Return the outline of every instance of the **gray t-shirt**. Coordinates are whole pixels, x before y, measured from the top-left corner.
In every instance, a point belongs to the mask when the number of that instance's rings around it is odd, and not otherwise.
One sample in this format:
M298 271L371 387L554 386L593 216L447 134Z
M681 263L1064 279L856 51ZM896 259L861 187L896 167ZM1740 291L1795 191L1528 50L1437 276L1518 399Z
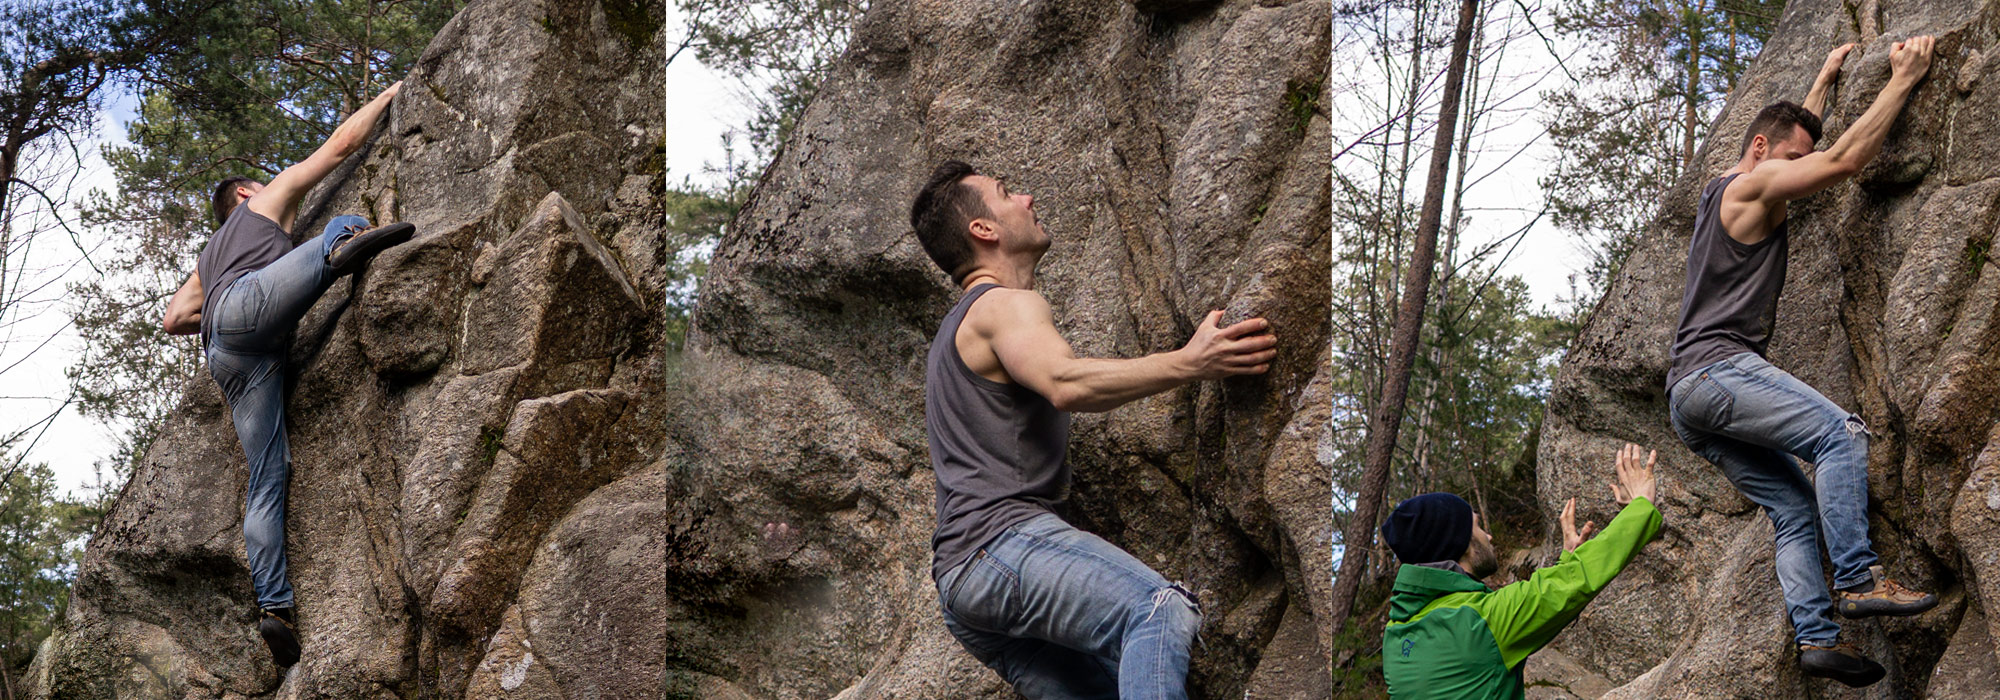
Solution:
M1695 221L1695 230L1691 242L1682 311L1672 350L1667 389L1697 370L1747 350L1764 357L1772 333L1778 300L1785 281L1788 252L1788 220L1782 221L1768 237L1754 244L1742 244L1729 236L1719 217L1723 191L1737 174L1712 179L1703 189Z
M982 285L967 292L944 319L926 357L925 420L937 494L937 524L933 540L933 579L938 578L966 560L1008 526L1060 508L1072 474L1065 460L1070 424L1070 414L1059 410L1044 397L1019 384L1004 384L979 376L963 362L954 339L968 308L995 285Z
M295 247L288 234L274 221L247 208L247 200L235 208L197 257L197 273L202 282L203 302L201 325L202 338L207 338L211 325L211 308L218 300L216 295L243 274L267 266Z

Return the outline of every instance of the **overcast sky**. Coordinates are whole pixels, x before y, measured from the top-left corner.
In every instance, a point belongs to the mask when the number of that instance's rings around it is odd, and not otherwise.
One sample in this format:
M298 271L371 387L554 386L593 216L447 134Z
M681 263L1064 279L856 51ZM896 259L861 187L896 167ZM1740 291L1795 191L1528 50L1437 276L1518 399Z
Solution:
M1505 242L1495 253L1506 255L1499 272L1521 277L1529 286L1534 304L1552 308L1571 292L1569 277L1586 269L1590 258L1571 236L1534 217L1544 198L1539 182L1557 155L1544 134L1549 115L1541 95L1570 84L1555 56L1572 54L1576 47L1552 31L1548 9L1554 3L1526 0L1489 5L1488 36L1511 32L1518 37L1499 50L1488 49L1477 84L1490 92L1496 114L1472 139L1464 209L1469 220L1458 250L1467 252ZM1371 47L1343 27L1335 31L1333 86L1381 84ZM1375 96L1330 94L1335 152L1343 150L1381 121L1366 106ZM1418 162L1409 189L1415 200L1424 189L1425 164ZM1347 172L1366 166L1350 153L1335 161L1334 168ZM1443 50L1439 50L1427 68L1442 75ZM1514 240L1514 235L1526 226L1528 231ZM1435 86L1430 109L1435 113ZM1421 137L1426 146L1433 136Z
M80 253L64 236L55 236L32 251L29 265L41 282L49 282L34 307L43 312L0 331L0 434L10 434L53 411L70 390L63 370L77 360L79 338L66 329L69 319L61 294L66 283L94 273L87 267L74 267ZM680 54L666 70L666 159L669 181L678 182L684 176L706 181L705 166L723 161L722 134L745 121L751 111L743 97L746 92L700 64L691 50ZM93 465L113 454L120 429L79 415L71 407L56 418L26 457L49 464L63 488L75 492L94 480ZM134 116L135 97L118 94L100 116L97 140L85 151L89 157L75 190L116 189L99 153L104 143L123 143L124 127ZM678 7L669 5L667 27L679 26ZM55 337L46 347L36 348L53 333Z

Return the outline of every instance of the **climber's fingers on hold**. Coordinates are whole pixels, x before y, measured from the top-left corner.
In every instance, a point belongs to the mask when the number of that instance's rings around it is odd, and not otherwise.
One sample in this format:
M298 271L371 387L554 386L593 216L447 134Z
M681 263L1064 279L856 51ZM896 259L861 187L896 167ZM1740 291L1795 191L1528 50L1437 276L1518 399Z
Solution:
M1220 330L1221 335L1226 338L1239 338L1266 330L1269 326L1269 322L1262 318L1251 318L1231 325ZM1219 323L1221 311L1214 311L1211 317L1215 323Z
M1275 356L1277 351L1268 349L1260 352L1251 352L1233 355L1224 360L1224 364L1239 367L1246 367L1262 365L1268 365Z

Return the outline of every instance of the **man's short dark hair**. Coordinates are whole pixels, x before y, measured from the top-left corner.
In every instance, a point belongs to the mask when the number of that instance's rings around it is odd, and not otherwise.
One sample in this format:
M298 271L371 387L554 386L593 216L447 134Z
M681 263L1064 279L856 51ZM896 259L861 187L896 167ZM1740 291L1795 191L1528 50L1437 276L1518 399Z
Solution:
M236 195L235 191L240 184L257 182L253 178L239 176L233 176L220 181L214 191L212 198L212 214L218 228L223 225L232 211L241 201Z
M910 222L922 246L931 259L957 283L961 283L973 264L973 250L970 242L969 223L975 219L991 215L980 193L962 180L980 173L963 161L949 160L938 165L911 205Z
M1815 144L1822 137L1822 119L1800 105L1787 101L1779 101L1760 110L1750 124L1743 137L1739 154L1747 153L1756 135L1763 134L1771 144L1790 138L1794 127L1803 127Z

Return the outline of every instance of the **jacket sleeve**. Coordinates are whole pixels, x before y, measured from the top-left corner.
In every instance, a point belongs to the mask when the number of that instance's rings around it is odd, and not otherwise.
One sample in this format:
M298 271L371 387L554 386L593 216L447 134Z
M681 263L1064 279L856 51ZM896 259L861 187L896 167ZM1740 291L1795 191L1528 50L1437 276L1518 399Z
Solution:
M1645 498L1634 498L1604 530L1572 551L1563 552L1555 565L1539 569L1529 579L1502 588L1472 604L1487 622L1507 668L1512 668L1553 639L1618 574L1642 547L1656 537L1663 521L1660 512Z

